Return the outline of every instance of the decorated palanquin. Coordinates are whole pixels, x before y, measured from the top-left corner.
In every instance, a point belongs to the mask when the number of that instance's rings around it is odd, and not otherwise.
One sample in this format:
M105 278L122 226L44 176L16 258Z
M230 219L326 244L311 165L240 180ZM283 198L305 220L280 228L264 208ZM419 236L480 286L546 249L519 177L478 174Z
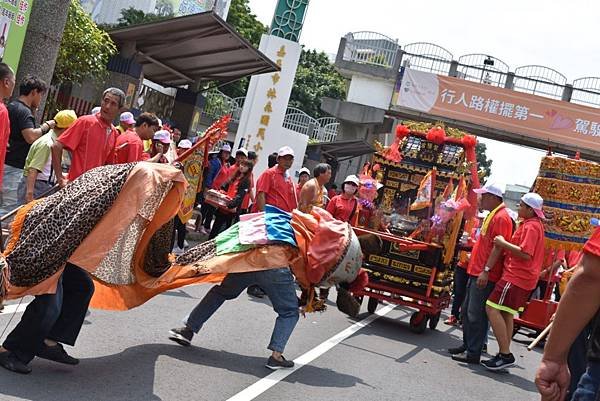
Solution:
M472 184L479 186L478 178L473 184L471 176L477 177L475 158L476 138L456 129L446 129L438 124L407 122L398 126L394 143L389 148L376 144L377 150L370 164L361 177L370 176L380 184L378 197L373 203L372 210L362 211L358 223L368 230L388 231L392 237L383 237L383 253L365 255L365 268L369 274L370 282L378 283L430 297L448 297L452 281L452 264L457 252L457 245L464 226L465 215L471 217L475 215L476 199L469 189ZM416 241L414 246L406 245L404 241Z
M580 250L592 234L593 228L589 220L600 215L600 165L594 162L551 156L547 156L542 159L538 176L535 182L534 191L540 194L544 200L544 211L548 219L545 225L546 241L549 247L568 250Z

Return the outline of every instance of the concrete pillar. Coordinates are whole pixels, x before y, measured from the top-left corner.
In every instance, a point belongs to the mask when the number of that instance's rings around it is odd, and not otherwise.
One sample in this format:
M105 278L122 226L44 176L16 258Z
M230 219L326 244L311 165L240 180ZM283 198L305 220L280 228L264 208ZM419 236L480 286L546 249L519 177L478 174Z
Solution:
M19 66L16 77L17 85L14 96L18 96L18 85L25 75L30 74L37 76L50 84L53 74L71 0L55 0L53 1L34 1L32 7L27 32L24 41ZM41 118L47 96L44 96L38 110L37 119Z
M459 65L458 61L452 60L450 65L449 74L450 77L457 77L458 75L458 67Z
M505 86L506 89L514 89L514 85L515 73L513 72L508 72L506 77Z
M568 102L570 102L572 97L574 87L570 84L566 84L564 87L561 100Z

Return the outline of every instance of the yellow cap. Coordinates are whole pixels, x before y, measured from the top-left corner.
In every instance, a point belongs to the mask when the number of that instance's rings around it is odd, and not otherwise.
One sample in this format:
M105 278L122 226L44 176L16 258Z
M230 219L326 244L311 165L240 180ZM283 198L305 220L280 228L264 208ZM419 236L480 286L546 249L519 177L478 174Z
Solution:
M68 128L76 121L77 117L76 113L72 110L61 110L55 115L54 119L57 128L64 129Z

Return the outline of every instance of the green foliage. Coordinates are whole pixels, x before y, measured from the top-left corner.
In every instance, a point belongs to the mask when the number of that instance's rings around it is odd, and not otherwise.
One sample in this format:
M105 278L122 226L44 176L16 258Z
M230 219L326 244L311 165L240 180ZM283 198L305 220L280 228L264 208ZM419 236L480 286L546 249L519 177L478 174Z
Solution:
M346 87L344 79L335 69L324 52L319 52L315 50L302 50L302 52L291 95L289 104L302 110L312 117L317 118L323 117L324 115L320 108L321 98L326 97L337 99L344 99L346 94Z
M230 8L228 13L227 20L228 23L233 26L240 35L249 41L254 47L258 47L262 34L267 33L268 27L260 22L257 18L251 11L248 0L232 0Z
M98 26L105 31L136 25L147 23L155 22L175 17L170 3L163 0L158 0L156 7L156 13L145 13L144 11L137 9L132 6L128 8L121 9L121 15L115 24L99 24Z
M78 0L72 0L68 11L68 15L60 46L53 78L53 83L79 83L88 78L101 81L107 74L106 66L111 56L115 54L117 50L114 43L107 33L98 27L84 10Z
M491 173L491 168L493 161L487 158L486 151L486 144L478 142L476 146L476 159L478 163L479 171L483 173L479 175L482 176L482 183L484 183L487 178Z
M226 21L235 28L238 33L247 40L255 47L258 48L262 34L267 33L268 27L261 23L251 11L248 0L232 0ZM245 96L249 83L249 78L245 78L238 81L222 86L219 90L233 98Z

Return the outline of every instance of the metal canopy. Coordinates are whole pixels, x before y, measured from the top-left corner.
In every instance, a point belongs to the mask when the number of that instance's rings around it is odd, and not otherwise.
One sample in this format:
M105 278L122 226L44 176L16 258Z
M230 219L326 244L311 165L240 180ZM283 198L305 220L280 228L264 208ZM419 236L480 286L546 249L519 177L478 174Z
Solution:
M256 49L215 13L212 11L113 30L109 34L122 51L133 51L136 55L136 61L142 65L145 78L165 86L179 86L202 81L214 81L227 82L251 75L279 71L279 67L265 55Z
M319 149L323 154L341 161L347 159L372 153L375 151L374 147L362 139L360 140L344 140L327 143L319 143L306 145L308 149Z

